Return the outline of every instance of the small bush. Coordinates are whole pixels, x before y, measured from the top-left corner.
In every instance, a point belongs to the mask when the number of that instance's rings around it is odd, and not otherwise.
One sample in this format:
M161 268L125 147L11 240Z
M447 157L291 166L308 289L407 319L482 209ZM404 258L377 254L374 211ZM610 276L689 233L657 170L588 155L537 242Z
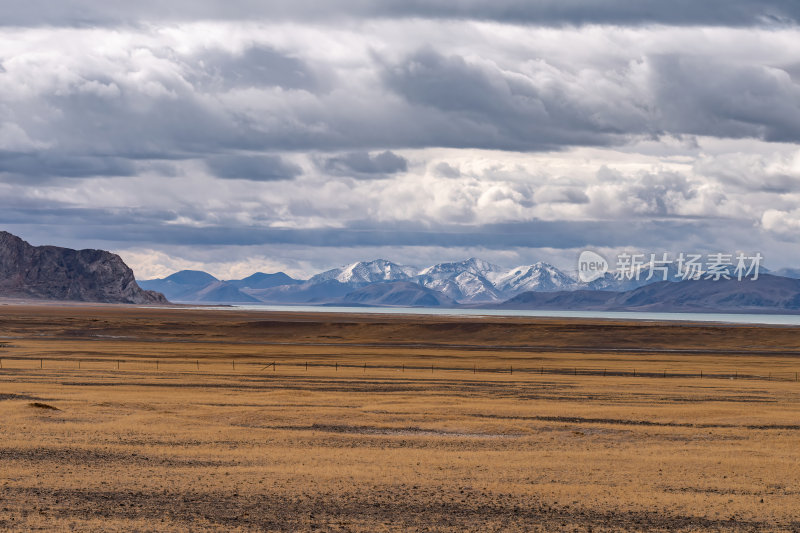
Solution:
M40 402L32 402L28 404L31 407L42 409L59 411L60 409L57 408L48 404Z

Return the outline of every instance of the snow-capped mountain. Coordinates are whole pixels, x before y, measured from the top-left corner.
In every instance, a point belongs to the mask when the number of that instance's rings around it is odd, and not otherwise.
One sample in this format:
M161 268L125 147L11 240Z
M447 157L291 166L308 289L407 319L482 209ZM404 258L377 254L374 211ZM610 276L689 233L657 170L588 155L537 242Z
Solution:
M373 283L389 281L410 281L432 290L439 291L452 300L464 303L480 303L501 301L524 291L545 291L568 290L574 287L576 281L551 265L541 262L508 270L483 260L475 258L471 258L464 261L441 263L419 270L414 267L401 265L381 259L365 262L360 262L324 272L311 278L308 283L312 285L332 280L355 287L359 287Z
M338 268L332 269L316 275L309 279L309 283L313 284L329 280L333 280L350 285L355 286L378 282L389 281L408 280L418 273L415 267L401 265L382 259L377 259L369 262L358 262Z
M510 269L505 269L483 260L472 258L464 261L441 263L421 269L381 259L362 261L320 273L305 282L290 277L282 273L272 274L258 273L241 280L221 281L205 272L183 271L164 279L140 281L140 286L161 291L170 299L177 301L244 303L313 303L317 304L350 303L385 305L398 305L400 301L411 302L407 305L428 305L421 302L437 302L429 305L485 304L505 301L523 293L538 293L568 291L589 291L620 292L629 291L664 280L664 273L656 264L651 277L649 264L641 265L638 277L618 279L617 272L610 272L589 283L578 282L576 273L566 273L547 263L539 262ZM682 281L675 264L668 264L666 279L670 281ZM383 284L371 290L360 290L374 284ZM409 283L420 285L425 289L415 290ZM602 295L590 299L602 301ZM546 298L535 295L528 298ZM346 297L352 293L351 301Z
M476 258L471 258L464 261L437 264L422 270L413 280L427 288L440 291L452 299L463 302L490 302L502 299L492 280L504 271L501 267Z
M514 295L521 292L528 291L548 292L573 289L576 283L574 279L550 264L542 262L538 262L532 265L520 266L512 269L502 274L494 279L494 284L497 290L506 295Z

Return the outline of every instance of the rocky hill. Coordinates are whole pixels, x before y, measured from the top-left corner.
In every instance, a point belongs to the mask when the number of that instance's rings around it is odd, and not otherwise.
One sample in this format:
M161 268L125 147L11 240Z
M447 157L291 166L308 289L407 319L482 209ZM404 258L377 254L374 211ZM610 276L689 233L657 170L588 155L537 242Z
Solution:
M135 281L133 272L117 255L101 250L75 250L51 246L34 246L7 232L0 232L0 297L26 298L93 302L142 304L167 303L166 298L160 293L142 290Z

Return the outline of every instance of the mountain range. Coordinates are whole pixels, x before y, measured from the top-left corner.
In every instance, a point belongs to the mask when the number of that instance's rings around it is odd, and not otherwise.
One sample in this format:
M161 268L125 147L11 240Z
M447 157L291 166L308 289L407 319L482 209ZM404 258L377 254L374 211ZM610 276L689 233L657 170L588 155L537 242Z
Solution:
M800 269L784 269L772 272L762 269L757 279L682 280L675 268L651 276L645 267L637 279L620 279L609 273L585 284L575 276L543 262L506 269L477 258L437 264L422 268L397 264L383 259L354 263L320 273L305 280L295 279L284 273L256 273L239 280L221 280L203 271L184 270L164 278L137 282L131 269L116 254L96 249L76 250L52 246L33 246L12 234L0 231L0 297L116 303L161 304L172 302L203 303L344 305L348 306L459 307L514 309L690 312L800 313Z
M777 271L784 276L764 274L756 281L683 281L674 268L668 269L665 282L663 272L649 277L646 267L638 279L620 280L609 273L589 283L579 282L576 276L543 262L506 269L477 258L462 261L442 263L423 268L397 264L383 259L354 263L322 272L305 280L295 279L281 272L270 274L258 273L240 280L220 280L204 272L182 271L162 279L139 281L141 287L162 292L172 301L198 303L289 304L364 306L482 307L491 308L630 310L677 311L787 312L800 307L800 279L800 271Z
M764 269L756 280L682 280L674 268L651 276L645 267L638 279L620 280L610 272L588 283L579 282L577 277L543 262L506 269L476 258L418 268L381 259L354 263L320 273L305 280L295 279L284 273L256 273L239 280L221 280L203 271L184 270L164 278L137 282L131 269L115 254L101 250L76 250L51 246L33 246L8 232L0 232L0 297L144 304L175 302L203 303L344 305L349 306L456 307L557 310L771 313L800 313L800 269L785 269L769 273Z
M383 259L354 263L319 273L306 280L295 279L281 272L270 274L258 273L240 280L220 280L204 272L187 270L175 273L163 279L145 280L139 282L142 287L164 293L170 300L178 302L231 303L328 304L385 301L385 293L392 293L394 300L398 298L398 286L391 285L401 283L406 300L398 299L395 305L409 305L421 298L430 305L447 305L501 302L527 290L542 291L573 290L581 286L575 279L551 265L541 262L508 270L480 259L472 258L463 261L442 263L423 268L402 265ZM377 284L379 287L347 296L363 288Z

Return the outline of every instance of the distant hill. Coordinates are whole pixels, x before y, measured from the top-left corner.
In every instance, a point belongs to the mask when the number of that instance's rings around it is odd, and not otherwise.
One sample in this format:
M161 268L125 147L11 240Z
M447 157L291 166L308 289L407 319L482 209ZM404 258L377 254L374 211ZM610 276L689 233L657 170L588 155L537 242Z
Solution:
M3 231L0 235L0 296L5 297L94 302L143 304L168 303L163 294L141 289L137 283L131 270L118 255L106 251L93 249L77 250L52 246L41 246L35 247L18 237Z
M703 280L675 282L659 282L623 292L603 291L565 291L550 293L527 292L520 294L497 306L506 309L576 310L630 311L729 313L800 313L800 280L766 274L762 274L758 280Z
M213 282L202 289L194 293L192 301L196 302L213 303L259 303L259 300L243 292L235 286L227 282L218 281Z
M202 271L192 270L185 270L174 273L163 280L164 281L181 285L204 286L208 284L219 280L212 275Z
M642 287L619 295L610 304L617 308L631 308L656 311L707 312L800 312L800 280L766 274L762 274L757 281L747 280L739 281L734 279L715 281L709 280L687 281L676 283L662 282Z
M614 297L622 293L610 291L594 290L578 290L574 291L541 292L529 291L520 294L500 304L480 306L487 308L544 310L606 310L609 303Z
M231 280L226 282L238 288L255 289L263 289L286 285L293 285L302 283L302 281L293 278L282 272L270 274L258 272L240 280Z
M368 305L395 306L422 307L456 307L456 303L439 291L432 290L414 283L403 281L375 283L349 293L342 298L342 303L354 303Z
M139 281L139 285L143 288L150 290L158 291L164 294L169 300L177 302L184 301L194 301L196 293L209 285L219 282L217 278L205 272L192 270L182 270L162 279L148 280Z
M294 279L282 272L272 274L256 273L240 280L220 280L206 272L193 270L183 270L161 279L145 280L138 282L142 287L162 292L169 299L176 302L229 303L258 303L262 301L248 293L252 292L286 285L288 286L303 283L299 280Z
M778 276L790 278L800 279L800 269L794 268L783 268L771 273Z
M248 290L248 294L265 303L274 303L311 304L334 303L354 289L351 285L332 279L328 279L314 283L310 281L298 284L285 285L266 289Z

